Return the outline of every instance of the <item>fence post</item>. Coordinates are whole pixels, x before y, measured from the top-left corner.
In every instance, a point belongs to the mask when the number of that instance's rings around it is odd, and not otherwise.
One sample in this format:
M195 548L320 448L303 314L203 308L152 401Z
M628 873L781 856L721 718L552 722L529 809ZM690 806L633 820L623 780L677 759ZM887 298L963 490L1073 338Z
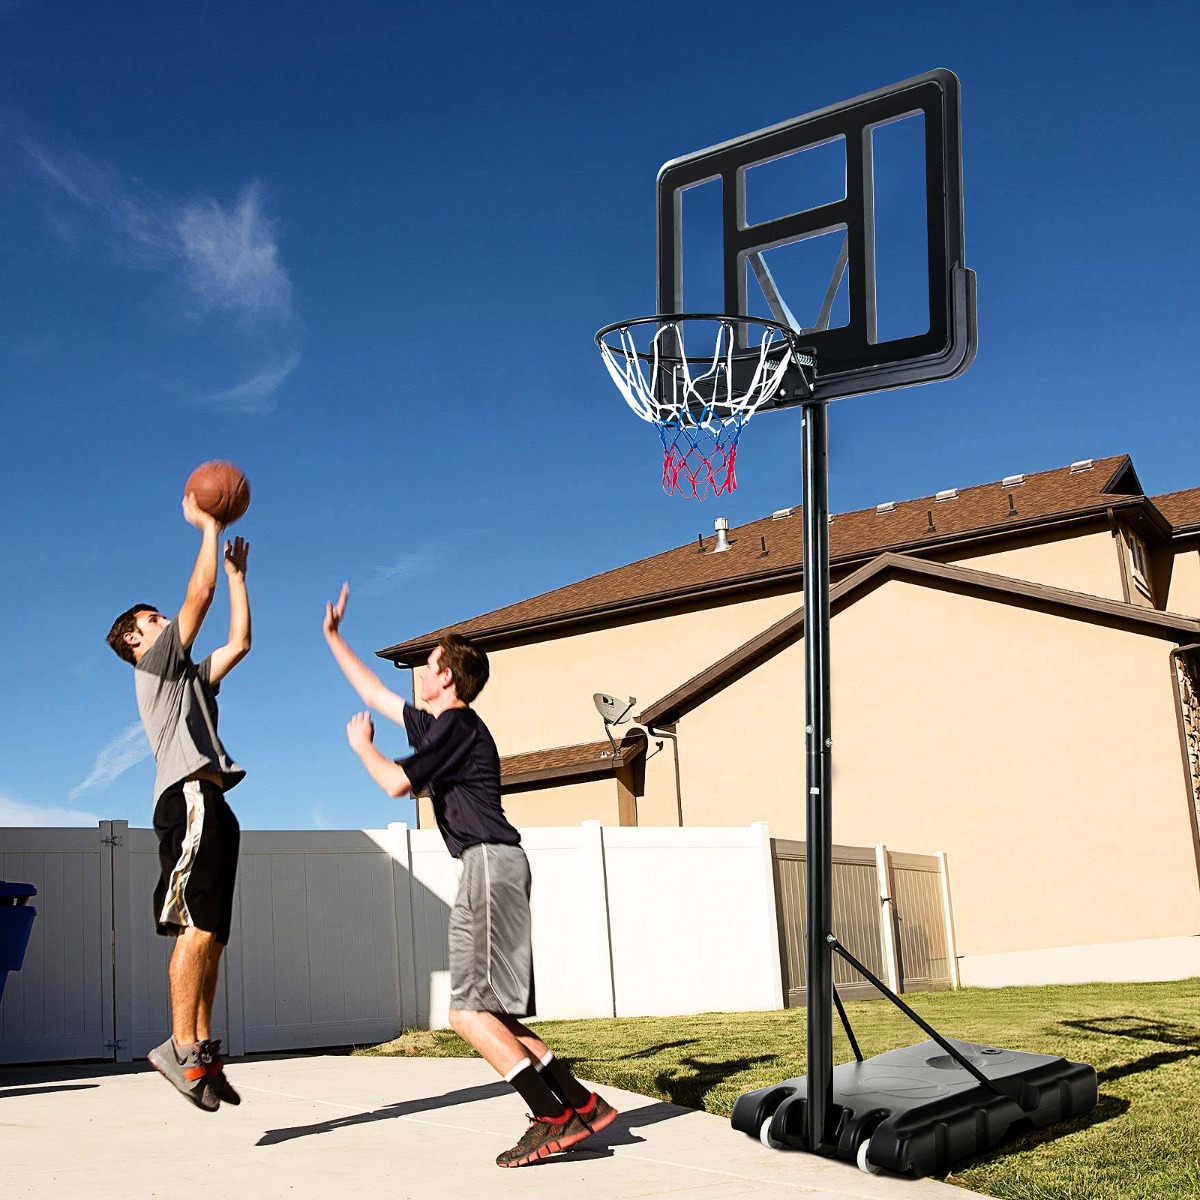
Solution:
M765 979L767 995L776 1007L785 1008L787 998L784 993L778 906L774 883L774 859L768 822L759 821L750 824L751 837L758 842L759 877L761 900L761 911L767 914L765 930L767 935L765 954L767 973Z
M597 986L596 1002L599 1011L606 1015L617 1016L614 959L608 897L608 886L603 832L600 820L588 820L581 823L581 853L584 859L580 875L584 893L594 898L590 939L597 956L595 967Z
M890 857L885 844L876 844L875 856L880 906L880 921L881 943L885 971L884 976L889 988L895 993L900 993L901 987L895 918L895 903L892 884Z
M952 988L956 989L961 986L952 899L947 854L943 850L936 853L939 864L939 877L941 886L942 906L948 962L948 976Z
M387 825L388 849L393 862L393 905L397 947L397 982L399 1006L397 1017L402 1029L417 1026L420 1022L419 1002L416 985L416 953L413 914L413 874L410 832L405 822L394 822Z
M108 852L101 857L107 868L102 873L102 887L108 892L102 899L102 908L110 918L107 924L111 931L111 1024L106 1018L106 1041L112 1044L114 1061L128 1062L133 1060L134 1005L133 980L133 919L131 903L129 828L127 820L100 821L100 837Z

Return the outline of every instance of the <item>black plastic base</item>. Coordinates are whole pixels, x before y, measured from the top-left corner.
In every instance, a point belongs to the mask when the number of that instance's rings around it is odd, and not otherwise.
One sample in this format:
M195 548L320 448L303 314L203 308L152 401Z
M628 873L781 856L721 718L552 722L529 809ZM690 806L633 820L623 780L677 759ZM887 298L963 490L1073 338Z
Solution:
M833 1107L826 1125L826 1143L815 1151L855 1161L864 1142L870 1141L865 1157L872 1166L903 1176L945 1175L953 1166L996 1145L1023 1126L1041 1128L1090 1111L1098 1099L1096 1071L1090 1066L1054 1057L948 1040L1004 1094L985 1087L932 1040L833 1068ZM770 1141L807 1151L806 1080L802 1077L741 1095L730 1118L734 1129L759 1138L767 1121Z

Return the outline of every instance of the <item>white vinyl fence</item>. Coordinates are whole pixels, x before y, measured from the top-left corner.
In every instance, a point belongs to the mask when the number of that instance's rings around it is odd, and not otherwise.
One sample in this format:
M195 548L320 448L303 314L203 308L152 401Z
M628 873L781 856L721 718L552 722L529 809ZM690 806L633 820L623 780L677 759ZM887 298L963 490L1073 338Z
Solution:
M447 924L459 873L437 832L394 825L379 831L243 832L234 925L214 1017L229 1054L384 1041L406 1028L445 1025L448 1005ZM533 869L533 935L540 1019L780 1009L783 995L770 837L765 823L736 828L612 828L588 821L579 827L526 829L521 835ZM37 916L23 969L10 975L0 1007L0 1064L61 1059L141 1057L169 1032L166 965L172 942L155 934L150 899L158 868L154 831L103 821L97 829L0 829L0 879L35 884Z

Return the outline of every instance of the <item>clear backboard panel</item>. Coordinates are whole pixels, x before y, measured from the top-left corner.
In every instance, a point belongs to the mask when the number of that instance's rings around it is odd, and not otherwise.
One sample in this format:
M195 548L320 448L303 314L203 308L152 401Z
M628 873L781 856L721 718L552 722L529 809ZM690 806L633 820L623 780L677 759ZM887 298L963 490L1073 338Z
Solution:
M669 162L659 172L657 197L658 313L716 312L768 318L796 329L816 359L815 395L822 400L956 377L970 365L977 345L974 274L965 267L959 86L954 73L938 70Z

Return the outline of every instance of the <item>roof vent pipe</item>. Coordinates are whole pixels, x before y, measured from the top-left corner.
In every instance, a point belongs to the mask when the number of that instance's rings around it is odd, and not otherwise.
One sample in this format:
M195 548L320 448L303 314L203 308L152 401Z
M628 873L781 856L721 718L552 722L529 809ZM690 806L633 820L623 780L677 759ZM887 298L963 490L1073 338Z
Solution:
M714 553L726 551L731 548L727 533L729 526L728 518L724 517L717 517L714 523L716 535L716 544L714 549Z

